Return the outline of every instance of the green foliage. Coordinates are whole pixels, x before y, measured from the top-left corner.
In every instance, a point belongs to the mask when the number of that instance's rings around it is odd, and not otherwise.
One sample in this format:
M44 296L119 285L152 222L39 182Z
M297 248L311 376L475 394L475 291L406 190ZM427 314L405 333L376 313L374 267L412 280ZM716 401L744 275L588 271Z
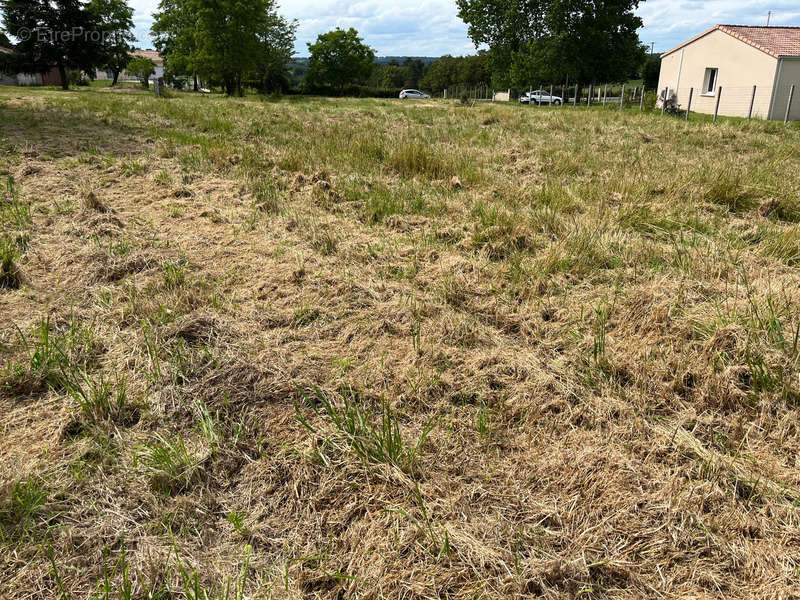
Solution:
M568 77L572 81L619 81L627 79L638 70L644 58L644 52L636 32L642 25L642 19L634 14L640 0L620 0L616 2L587 4L581 0L467 0L457 0L459 15L468 25L468 32L476 45L485 44L489 46L495 84L502 87L513 84L518 87L526 87L536 81L559 82Z
M161 0L151 30L156 46L165 57L167 66L174 76L181 72L197 74L212 83L222 85L227 95L243 95L245 82L251 82L263 91L281 90L288 85L288 72L286 66L293 53L295 22L289 22L277 14L275 0L252 0L246 3L235 0Z
M420 87L424 88L427 92L439 93L446 89L461 86L474 88L483 85L489 85L491 81L491 74L488 56L484 51L475 56L455 57L447 55L432 63L420 83Z
M37 515L46 504L48 495L40 479L30 476L25 479L17 480L11 487L8 501L4 506L0 506L0 543L9 543L14 538L23 538L30 533L33 522Z
M169 289L174 289L183 285L186 280L186 265L185 261L167 261L162 265L163 279L165 287Z
M20 287L21 279L16 262L19 256L18 246L9 236L3 235L0 239L0 289L16 289Z
M106 56L101 36L74 33L103 31L102 16L80 0L7 0L1 4L0 16L8 33L19 39L16 49L16 70L20 72L45 72L54 67L58 68L63 89L67 89L69 82L67 76L68 70L75 69L89 73L105 63Z
M48 387L61 388L61 374L68 365L68 341L66 336L59 334L51 327L49 316L42 319L38 325L34 328L30 336L25 336L19 329L17 333L26 355L26 361L15 363L9 362L4 369L4 386L17 393L27 393L40 391Z
M142 472L149 477L154 490L167 494L172 494L184 491L196 482L201 472L201 463L188 449L182 436L178 435L173 437L158 435L152 443L139 447L134 454L135 464L141 467Z
M73 317L66 327L56 329L48 316L42 318L27 337L21 330L16 329L23 355L20 360L8 362L0 371L0 385L19 395L40 392L50 388L60 391L64 389L65 375L73 373L75 369L91 363L95 357L97 349L93 326L81 323Z
M90 377L86 372L72 371L62 372L62 383L68 394L76 401L83 417L90 423L123 423L133 412L133 408L128 400L126 385L124 379L111 380L102 375L95 377Z
M345 444L349 446L365 464L382 463L395 465L405 472L411 473L416 465L421 450L433 426L433 421L426 425L416 443L410 444L403 438L399 426L398 417L391 409L387 401L382 402L380 416L375 416L360 404L356 396L352 392L344 395L342 405L337 405L317 388L313 397L304 395L306 401L316 413L327 418L343 437ZM315 435L318 431L298 412L297 419Z
M387 64L380 64L376 65L372 74L369 79L369 86L384 89L392 89L417 88L421 86L421 81L426 69L425 63L421 59L406 58L401 66L396 60L392 60Z
M136 39L132 32L134 27L133 18L134 11L125 0L90 0L87 9L93 14L99 30L103 35L100 52L102 60L101 65L113 73L112 85L116 84L119 73L125 69L130 59L131 45Z
M149 58L141 56L134 57L136 58L131 59L127 66L127 71L132 75L139 79L145 89L149 87L149 79L155 71L155 63Z
M655 89L658 85L661 63L661 58L660 54L653 54L646 57L640 71L640 76L646 89Z
M348 84L363 83L368 79L374 68L374 50L363 43L356 30L352 28L346 30L338 29L319 35L315 43L307 43L310 53L309 68L306 77L306 82L311 85L338 87L342 88Z

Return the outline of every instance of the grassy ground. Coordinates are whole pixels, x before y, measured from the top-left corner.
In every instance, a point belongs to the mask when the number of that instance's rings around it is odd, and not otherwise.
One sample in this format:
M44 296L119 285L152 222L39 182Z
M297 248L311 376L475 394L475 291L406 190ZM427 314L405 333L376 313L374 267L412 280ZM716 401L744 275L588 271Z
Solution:
M0 87L0 354L0 598L203 598L790 597L800 594L799 345L800 279L800 129L766 122L689 122L631 111L361 100L233 100L185 95L159 100L136 90L61 92Z

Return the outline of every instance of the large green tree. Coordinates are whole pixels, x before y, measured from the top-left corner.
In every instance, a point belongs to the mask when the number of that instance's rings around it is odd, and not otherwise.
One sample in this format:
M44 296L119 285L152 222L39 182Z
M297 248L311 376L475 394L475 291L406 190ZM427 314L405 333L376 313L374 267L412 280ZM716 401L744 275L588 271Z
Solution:
M172 77L179 75L192 75L194 82L194 90L199 89L196 73L193 67L193 59L196 48L196 16L193 10L192 3L186 0L160 0L159 9L153 16L154 21L151 30L155 47L164 60L165 70L165 76Z
M305 81L313 86L327 86L343 89L346 85L364 83L370 76L374 68L375 51L364 43L355 29L351 28L347 30L337 29L318 35L316 42L307 44L310 52L309 66Z
M488 57L484 51L477 55L462 57L443 56L429 66L424 76L420 81L420 85L426 91L438 94L445 89L456 87L464 87L473 88L490 84L491 80Z
M127 68L128 72L140 80L142 87L149 88L149 80L155 71L155 64L150 58L138 56L129 61Z
M252 81L267 89L276 81L283 83L287 80L287 65L291 57L296 23L288 21L277 14L277 6L274 0L161 0L151 29L156 47L165 58L167 68L174 74L194 74L222 86L228 95L243 95L245 81Z
M90 73L105 61L101 36L97 35L101 30L101 25L96 14L87 8L87 3L80 0L3 0L2 5L2 19L9 34L18 40L15 50L16 69L21 72L43 73L55 67L59 72L63 89L68 89L67 71L73 69L81 70Z
M556 82L565 80L602 81L622 80L637 72L645 56L637 34L643 22L634 12L641 0L457 0L459 15L468 25L468 31L475 45L489 45L491 64L497 85L525 87L536 82Z
M112 72L112 86L116 85L119 75L126 67L130 59L131 45L136 39L132 32L134 26L133 19L133 10L125 0L90 0L88 8L94 15L102 36L101 43L101 51L104 61L103 67Z

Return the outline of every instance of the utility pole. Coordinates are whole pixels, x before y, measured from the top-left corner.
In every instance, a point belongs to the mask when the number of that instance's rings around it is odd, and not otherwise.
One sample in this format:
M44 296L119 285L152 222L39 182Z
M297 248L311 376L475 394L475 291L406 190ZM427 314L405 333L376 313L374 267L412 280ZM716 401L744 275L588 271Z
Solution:
M650 55L652 56L654 53L654 46L655 42L651 42L651 50Z
M770 26L771 16L771 11L772 10L768 11L767 21L766 26L768 27Z

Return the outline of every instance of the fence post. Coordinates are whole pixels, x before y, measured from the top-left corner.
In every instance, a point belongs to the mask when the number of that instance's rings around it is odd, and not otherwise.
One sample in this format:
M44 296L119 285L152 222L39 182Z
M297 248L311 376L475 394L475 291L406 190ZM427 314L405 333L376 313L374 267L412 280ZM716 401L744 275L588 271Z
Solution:
M795 90L795 84L792 84L790 88L788 101L787 104L784 121L784 124L787 124L789 119L790 111Z
M592 94L592 84L590 84L588 89L587 100L587 107L589 107L591 102Z
M624 102L624 96L625 88L625 84L623 84L621 89L620 102L620 109L623 108Z
M688 123L689 119L689 116L693 94L693 88L694 87L690 88L688 102L686 112L686 120Z
M643 85L641 92L640 99L640 113L643 109L643 100L645 92L645 89Z
M577 106L578 92L578 85L576 82L575 89L575 94L573 100L573 106Z
M751 119L754 105L754 101L756 93L756 87L754 84L753 88L750 105L749 106L748 116L748 120Z
M716 119L717 121L718 111L719 107L721 98L722 90L722 86L719 86L716 101L713 119L715 123Z

